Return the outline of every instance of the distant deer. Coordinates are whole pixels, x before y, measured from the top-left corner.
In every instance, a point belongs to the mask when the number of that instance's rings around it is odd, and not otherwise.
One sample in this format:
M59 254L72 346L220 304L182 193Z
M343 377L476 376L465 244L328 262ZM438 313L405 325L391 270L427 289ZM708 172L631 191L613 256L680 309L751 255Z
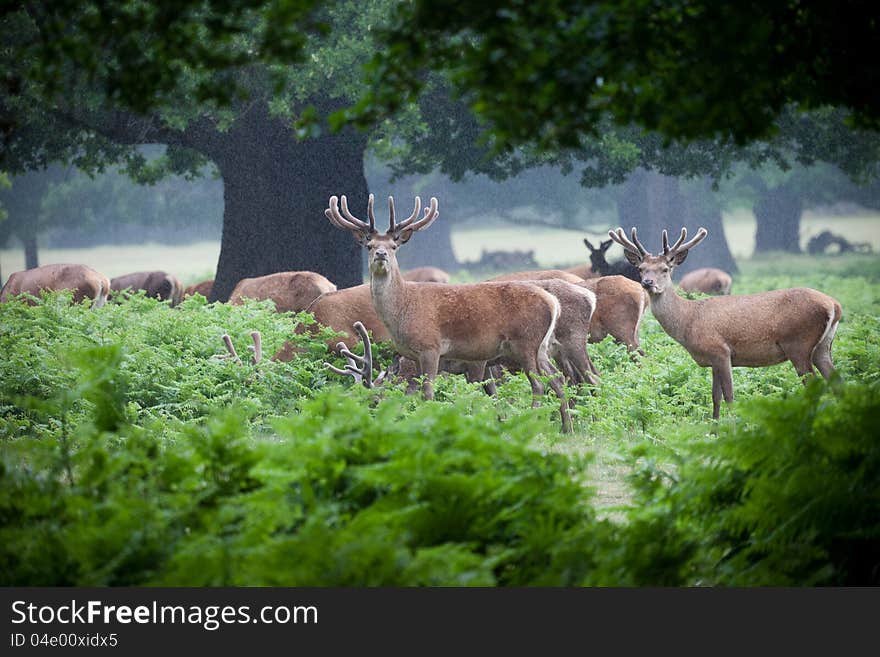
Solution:
M170 301L171 306L177 305L182 300L184 287L177 277L164 271L140 271L112 278L110 282L112 291L119 292L128 288L134 291L142 290L146 291L146 296Z
M641 322L649 303L647 294L638 283L620 275L597 277L584 280L564 270L537 270L500 275L489 280L496 281L557 279L578 285L596 293L596 306L590 324L590 343L599 343L609 334L618 342L627 346L629 350L645 355L640 348L639 331Z
M413 282L423 282L442 283L447 284L450 280L450 275L443 270L436 267L428 266L420 267L404 272L403 276L405 280Z
M41 289L52 291L69 289L74 291L73 301L78 304L86 298L93 299L92 309L101 308L105 303L110 293L110 280L104 275L89 267L79 264L50 264L28 270L13 272L0 292L0 302L8 301L10 297L24 293L39 297ZM27 303L32 305L36 303L28 299Z
M348 210L346 197L332 196L324 215L338 228L351 232L357 241L368 250L371 293L375 310L388 330L399 353L418 362L420 374L424 377L422 392L426 399L433 399L432 381L437 375L440 357L478 363L502 357L513 362L526 373L532 387L535 406L543 392L543 386L535 374L557 374L549 361L548 352L560 311L559 301L550 293L534 285L510 282L453 285L416 283L403 280L396 258L396 250L408 241L415 232L427 228L438 217L438 203L435 197L420 219L421 200L416 196L414 212L400 224L395 221L393 198L389 197L390 228L382 235L376 230L373 209L374 195L370 195L367 209L369 224L357 218ZM571 431L571 421L560 377L554 376L549 383L559 398L563 431Z
M590 252L591 270L595 272L600 276L621 275L638 282L639 278L638 270L625 260L620 260L610 263L606 259L605 255L607 251L613 243L612 240L601 241L598 248L594 247L586 237L584 243Z
M747 295L726 296L694 300L684 299L676 294L671 277L672 270L686 260L689 250L701 242L709 233L701 227L694 238L686 242L687 232L683 227L679 238L670 248L666 231L662 233L662 254L655 256L645 250L638 240L635 227L630 241L619 227L608 234L622 246L628 261L638 267L642 286L649 292L652 312L665 331L688 351L699 366L712 368L713 418L719 419L721 397L728 403L733 400L732 366L761 367L773 365L789 360L802 377L812 372L814 365L827 380L832 372L831 345L842 314L841 306L833 297L809 288L792 288Z
M684 275L680 280L678 285L684 292L695 292L718 295L725 295L730 294L732 284L732 280L731 276L722 270L715 268L701 268L692 271Z
M214 279L208 279L186 287L184 291L184 299L198 293L207 298L209 298L214 284Z
M233 305L242 305L245 298L260 300L272 299L278 312L298 312L305 309L322 294L336 290L336 285L320 274L309 271L285 271L254 278L245 278L239 281L230 295L229 303Z

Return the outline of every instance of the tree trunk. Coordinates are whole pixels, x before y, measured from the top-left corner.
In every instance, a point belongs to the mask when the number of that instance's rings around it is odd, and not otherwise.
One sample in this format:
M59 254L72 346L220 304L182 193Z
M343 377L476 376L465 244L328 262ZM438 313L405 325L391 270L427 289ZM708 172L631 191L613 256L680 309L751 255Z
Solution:
M618 213L620 225L629 236L632 226L637 228L639 240L648 251L655 254L661 250L662 229L666 229L672 242L677 238L682 227L687 227L689 236L694 236L700 226L705 227L709 233L707 239L691 252L685 262L675 270L679 275L700 267L717 267L732 274L738 271L725 237L720 209L708 188L708 182L687 182L684 192L677 178L639 169L633 173L621 189L618 199Z
M271 118L265 108L255 106L241 116L227 133L214 133L211 148L205 150L216 162L223 178L225 206L221 248L211 299L225 301L239 280L281 271L308 270L324 275L341 289L363 283L363 257L361 248L350 234L331 225L323 215L331 195L346 195L352 213L365 220L368 191L363 166L367 137L349 128L338 134L327 134L302 142L296 142L287 121Z
M24 247L25 263L25 269L32 269L39 266L38 257L38 248L36 235L30 234L22 237Z
M757 224L755 244L755 252L780 251L795 253L801 253L799 233L803 204L801 197L783 185L768 190L758 199L753 208Z
M708 232L707 238L689 254L687 260L674 270L677 278L690 271L704 267L715 267L732 275L739 272L738 267L730 250L724 231L721 207L711 189L711 183L707 178L697 181L689 181L683 190L684 208L684 226L688 228L689 237L695 235L698 228L703 226ZM670 222L670 238L677 237L679 229L673 229Z

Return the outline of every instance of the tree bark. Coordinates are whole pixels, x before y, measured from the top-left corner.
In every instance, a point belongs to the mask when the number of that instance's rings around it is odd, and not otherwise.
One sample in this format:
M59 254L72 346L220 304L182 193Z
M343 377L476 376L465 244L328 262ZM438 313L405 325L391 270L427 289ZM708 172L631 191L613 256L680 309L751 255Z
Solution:
M801 253L799 232L803 206L802 198L784 185L769 189L758 199L753 208L757 223L755 245L755 252L780 251L795 253Z
M363 280L363 250L349 233L332 226L323 215L331 195L346 195L352 212L365 220L368 192L363 166L367 136L348 129L338 134L329 134L297 143L286 121L270 117L264 107L254 107L239 118L221 139L213 138L214 147L207 151L218 165L224 184L224 215L221 248L211 300L226 301L237 282L243 278L260 276L280 271L309 270L324 275L341 289L361 284Z
M25 263L25 269L32 269L39 266L38 253L37 238L35 234L29 234L22 237L24 249Z
M239 280L281 271L304 270L319 272L341 288L362 284L364 275L364 254L351 235L331 225L323 215L331 195L346 195L354 215L365 216L368 192L364 171L364 157L368 136L350 127L333 135L326 131L319 137L297 142L289 119L271 117L265 100L257 100L242 109L228 130L220 130L209 116L199 117L182 130L171 129L155 117L136 117L124 112L112 112L96 117L67 116L71 122L94 129L117 142L126 144L161 143L186 147L201 153L216 163L224 183L224 215L221 248L210 301L226 301ZM323 116L334 110L342 101L314 98L309 100Z

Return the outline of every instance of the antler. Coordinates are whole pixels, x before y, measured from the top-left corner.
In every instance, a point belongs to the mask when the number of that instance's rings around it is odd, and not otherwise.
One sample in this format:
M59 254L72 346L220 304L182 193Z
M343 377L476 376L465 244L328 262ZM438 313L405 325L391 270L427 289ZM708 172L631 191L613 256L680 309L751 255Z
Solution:
M626 250L636 255L640 258L644 258L648 253L638 240L637 235L637 230L634 226L631 231L632 241L627 238L622 228L618 228L616 230L609 230L609 236Z
M342 195L340 200L334 194L329 201L329 206L324 212L326 217L337 227L346 230L362 233L375 233L375 221L373 213L373 208L374 196L370 194L368 202L368 212L369 224L353 216L348 208L346 195ZM341 215L340 209L336 203L341 202Z
M253 346L248 346L248 348L253 354L251 361L252 366L260 363L262 359L262 350L261 335L259 331L252 331L251 334L254 344ZM216 358L231 358L239 365L243 364L235 349L230 336L224 333L221 337L228 352L228 355L217 355Z
M361 383L364 387L371 389L383 383L388 372L385 370L374 380L372 376L373 361L372 356L372 346L366 329L362 323L358 321L352 325L364 343L364 356L362 357L348 350L343 342L337 343L337 348L342 356L346 357L347 363L344 369L337 368L329 363L325 363L325 367L337 374L352 376L356 383Z
M686 243L682 244L687 236L687 229L682 226L680 236L673 246L669 248L667 232L664 228L662 232L662 239L663 255L668 258L672 258L679 252L687 251L695 246L705 238L708 233L706 229L702 227L699 228L696 235Z
M415 221L421 207L421 198L416 195L414 211L408 218L399 224L395 224L394 219L393 198L389 196L389 202L391 222L388 234L399 234L405 230L409 230L414 232L429 227L438 216L438 201L436 197L431 198L429 207L425 208L423 217L419 220Z

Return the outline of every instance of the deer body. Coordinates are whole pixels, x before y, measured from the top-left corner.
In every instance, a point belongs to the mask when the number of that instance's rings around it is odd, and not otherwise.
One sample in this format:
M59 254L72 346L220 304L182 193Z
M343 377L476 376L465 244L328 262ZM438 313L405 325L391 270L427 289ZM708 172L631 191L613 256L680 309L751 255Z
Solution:
M537 271L517 272L501 275L489 280L495 281L524 280L559 280L578 285L594 293L596 297L596 305L590 324L590 343L600 343L607 335L611 335L617 341L627 346L630 351L637 351L644 355L640 348L639 330L642 319L649 304L647 294L637 282L620 275L596 277L584 280L564 270L535 270Z
M450 279L450 275L445 271L436 267L429 266L415 268L404 273L403 276L405 280L413 282L449 283Z
M679 286L683 291L690 292L699 292L707 294L716 294L725 295L730 294L732 284L732 280L731 276L722 270L715 268L701 268L692 271L684 275L679 282Z
M208 279L186 287L184 291L184 298L191 296L197 293L205 297L206 299L210 297L214 282L214 279Z
M305 309L322 294L335 291L337 287L322 275L309 271L290 271L275 273L260 277L246 278L239 281L231 293L229 301L231 305L241 305L245 298L261 300L270 299L274 302L278 312L298 312Z
M112 278L110 282L112 290L118 292L128 288L134 291L144 290L147 296L170 301L172 306L177 304L182 300L184 288L178 278L164 271L140 271Z
M548 351L560 310L559 301L545 290L527 283L507 282L454 285L405 282L396 260L396 250L408 241L414 232L428 227L437 217L437 201L434 197L420 220L420 200L417 196L413 213L398 225L395 221L393 199L389 198L390 228L382 235L375 230L372 194L368 206L369 224L358 219L349 212L346 197L332 197L325 214L330 222L339 228L350 231L369 252L370 287L374 308L387 329L398 353L416 361L423 376L422 392L426 399L433 399L432 381L438 372L440 357L480 364L501 357L512 360L525 372L532 386L535 406L543 392L543 385L533 375L541 373L556 374L549 361ZM550 382L561 402L560 409L564 431L572 430L563 388L557 376Z
M648 253L638 241L636 230L632 229L632 240L627 239L621 228L608 234L625 248L626 258L639 269L642 285L649 293L652 312L665 331L688 351L698 365L711 368L713 375L713 418L719 418L721 398L730 403L733 399L732 366L762 367L790 361L802 377L812 372L814 365L826 379L832 374L831 346L842 312L839 302L824 293L808 288L793 288L748 295L715 297L693 301L678 297L672 283L671 273L674 267L682 263L690 250L706 237L707 231L701 227L696 236L683 244L688 232L684 228L677 242L670 248L665 229L663 233L663 252L658 257Z
M0 302L5 302L12 296L24 293L39 297L40 290L57 290L70 289L74 291L73 302L79 303L86 298L93 299L92 309L100 308L105 304L110 292L110 280L104 275L89 267L79 264L51 264L27 270L15 272L10 276L0 292Z

